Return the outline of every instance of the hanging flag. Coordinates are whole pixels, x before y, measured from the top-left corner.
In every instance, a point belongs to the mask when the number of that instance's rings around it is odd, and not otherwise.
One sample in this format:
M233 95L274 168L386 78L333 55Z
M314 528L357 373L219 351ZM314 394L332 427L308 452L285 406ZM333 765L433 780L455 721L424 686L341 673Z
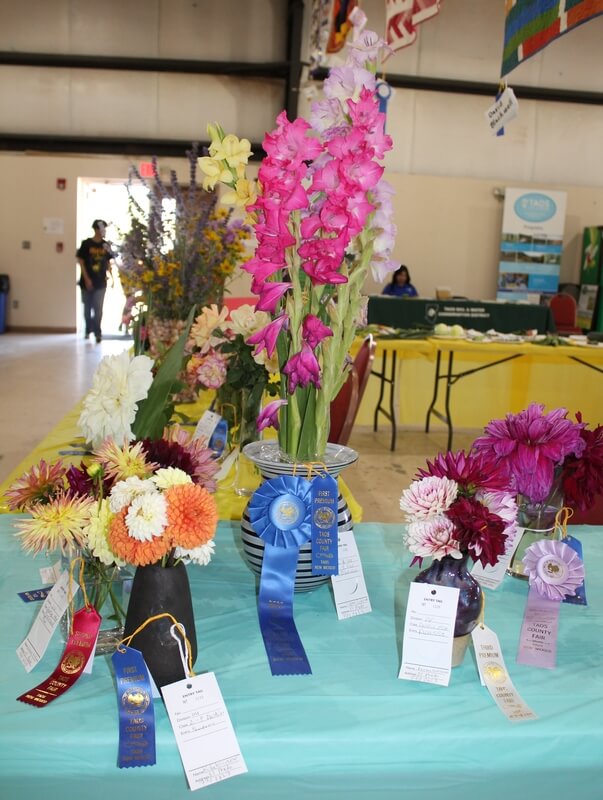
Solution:
M521 63L545 47L552 41L572 29L603 13L603 0L506 0L506 13L503 55L501 75L505 76Z
M326 52L327 44L329 37L331 17L331 8L332 0L313 0L311 8L310 35L310 62L309 67L311 72L322 65Z
M417 26L421 23L436 15L440 9L441 0L386 0L386 43L395 51L411 44L415 41L417 34Z
M358 4L358 0L333 0L332 13L332 19L329 36L327 44L327 53L335 53L340 51L344 46L347 35L352 28L352 24L350 20L350 14Z

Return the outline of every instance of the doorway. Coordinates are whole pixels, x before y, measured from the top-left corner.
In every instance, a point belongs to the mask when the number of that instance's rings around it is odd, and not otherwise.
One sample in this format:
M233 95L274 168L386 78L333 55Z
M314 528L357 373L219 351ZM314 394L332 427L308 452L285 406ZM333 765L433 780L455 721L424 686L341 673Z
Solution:
M114 251L118 254L116 260L119 264L119 252L123 237L130 227L130 218L128 212L128 191L125 179L93 178L80 178L78 180L77 224L77 244L93 235L92 222L96 219L104 219L107 223L106 239L110 242ZM108 285L103 310L103 338L124 338L128 335L121 322L125 299L116 269L114 269L114 286ZM144 210L148 207L147 188L141 184L132 184L129 189L136 201ZM77 331L80 335L84 329L83 311L79 289L77 295Z

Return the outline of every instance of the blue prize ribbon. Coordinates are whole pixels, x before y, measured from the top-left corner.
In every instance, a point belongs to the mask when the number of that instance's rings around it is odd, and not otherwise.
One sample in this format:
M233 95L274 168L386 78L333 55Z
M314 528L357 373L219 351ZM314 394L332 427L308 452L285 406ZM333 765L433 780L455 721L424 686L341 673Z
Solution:
M120 644L111 658L116 676L116 686L119 714L119 739L118 764L120 768L152 765L156 763L154 710L149 673L141 653L132 648Z
M378 80L376 86L376 93L379 104L379 112L386 114L387 112L387 105L392 93L390 85L385 80Z
M225 419L221 418L213 432L208 443L209 448L214 452L214 457L219 458L223 453L225 449L228 436L228 426Z
M575 595L565 597L562 602L573 604L587 605L584 580L581 585L576 588ZM563 539L563 542L573 549L583 561L583 550L581 541L572 536L568 536Z
M311 668L293 619L293 600L296 568L300 546L311 539L311 485L306 479L282 476L264 482L254 494L248 506L247 512L256 533L264 541L264 550L258 600L259 623L272 675L311 674Z
M312 519L311 523L312 551L312 575L338 575L338 489L336 480L330 474L316 476L312 481Z
M40 588L42 589L30 590L26 591L17 593L20 598L26 603L44 600L48 595L50 591L50 588Z

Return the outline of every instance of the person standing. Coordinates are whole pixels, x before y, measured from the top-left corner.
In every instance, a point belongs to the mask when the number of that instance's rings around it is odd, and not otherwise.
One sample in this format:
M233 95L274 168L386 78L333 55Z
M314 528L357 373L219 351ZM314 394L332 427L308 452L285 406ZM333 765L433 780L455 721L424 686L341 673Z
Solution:
M391 282L384 287L382 294L385 295L400 297L418 297L418 292L411 282L410 274L406 266L402 265L393 273Z
M114 257L110 244L104 239L107 223L103 220L97 219L91 224L94 231L93 237L83 240L76 254L77 261L80 267L81 273L79 281L84 309L85 329L85 338L93 334L98 344L102 339L101 327L103 307L108 275L113 279L112 264Z

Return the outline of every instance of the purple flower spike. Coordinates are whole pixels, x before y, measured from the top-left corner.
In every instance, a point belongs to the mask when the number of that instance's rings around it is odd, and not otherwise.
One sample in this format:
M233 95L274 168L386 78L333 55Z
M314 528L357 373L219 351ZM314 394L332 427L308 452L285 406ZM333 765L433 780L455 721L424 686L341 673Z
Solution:
M274 352L279 334L288 324L288 319L287 315L283 313L262 329L253 334L247 338L246 343L256 345L253 355L257 355L265 348L268 358L271 358Z
M278 414L280 407L287 404L287 400L280 399L268 403L261 411L257 419L257 431L259 432L268 427L272 427L278 430L279 428Z
M308 343L304 343L300 352L290 358L283 368L282 372L288 376L288 392L292 395L298 385L303 388L311 382L316 388L320 388L320 367L315 355Z
M302 332L303 338L312 349L314 350L321 341L325 338L334 334L328 326L324 324L314 315L308 314L303 321Z

